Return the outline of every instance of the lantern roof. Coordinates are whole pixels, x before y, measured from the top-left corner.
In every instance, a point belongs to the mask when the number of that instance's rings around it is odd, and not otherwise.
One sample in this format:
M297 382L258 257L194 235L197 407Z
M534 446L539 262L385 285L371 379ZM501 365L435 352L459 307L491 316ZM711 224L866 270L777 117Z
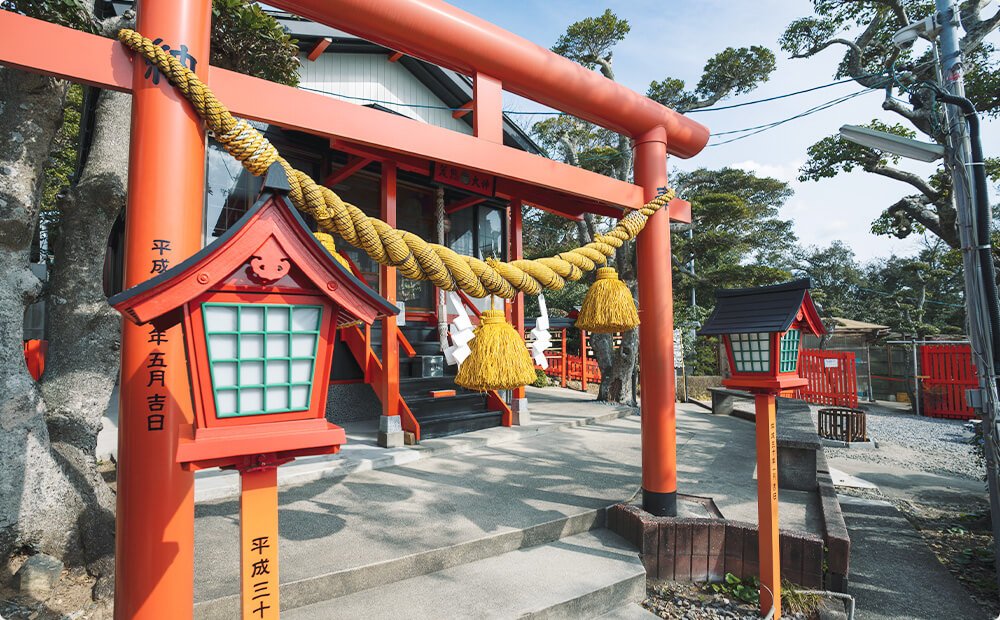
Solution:
M216 289L249 262L258 275L273 276L274 282L264 277L259 286L242 290L267 292L278 290L296 275L295 287L310 286L309 293L327 296L339 309L338 324L360 320L370 324L377 319L398 313L398 308L374 291L339 263L317 239L282 193L288 186L275 181L270 170L264 190L256 202L237 223L201 251L159 275L109 298L109 303L138 325L152 321L160 330L177 322L181 319L179 310L184 304L211 290ZM279 265L276 272L260 272L261 257Z
M739 333L785 332L797 319L801 321L806 332L819 335L828 333L807 290L811 287L810 277L780 284L753 288L716 290L716 308L697 334L704 336Z

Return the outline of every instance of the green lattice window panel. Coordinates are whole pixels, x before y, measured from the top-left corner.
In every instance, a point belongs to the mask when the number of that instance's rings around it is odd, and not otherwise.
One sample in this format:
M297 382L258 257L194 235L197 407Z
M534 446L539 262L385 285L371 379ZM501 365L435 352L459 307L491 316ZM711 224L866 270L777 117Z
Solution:
M769 360L770 333L745 333L743 334L733 334L729 335L736 371L746 373L766 373L770 371Z
M323 309L317 305L244 304L202 303L202 309L217 417L224 418L248 416L307 410L309 406Z
M779 372L793 372L797 370L797 365L801 332L799 329L790 329L784 334L780 340L779 349L780 354L779 363Z

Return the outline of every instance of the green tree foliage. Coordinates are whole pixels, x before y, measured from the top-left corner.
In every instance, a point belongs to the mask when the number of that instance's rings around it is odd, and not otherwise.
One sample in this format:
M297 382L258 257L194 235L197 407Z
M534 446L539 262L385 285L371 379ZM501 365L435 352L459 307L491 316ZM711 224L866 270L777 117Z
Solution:
M611 51L615 44L623 40L631 30L628 21L618 18L609 8L599 17L589 17L568 26L565 33L558 38L551 50L593 70L602 61L610 63Z
M263 12L258 4L250 0L213 0L212 12L211 63L220 67L290 86L297 86L299 79L298 41L286 34L278 22Z
M870 263L865 270L868 288L890 294L874 294L868 297L867 314L872 322L888 325L897 333L922 337L939 334L965 334L965 317L961 253L936 239L925 243L915 257L892 257Z
M936 64L932 49L917 53L912 45L901 50L892 43L892 36L896 31L933 13L935 9L933 0L813 0L813 15L796 20L787 27L780 40L781 48L793 58L808 58L832 48L844 50L834 78L852 77L858 84L886 92L881 108L898 114L926 137L943 144L946 131L942 107L921 83L936 82ZM904 183L917 193L904 196L886 208L873 224L872 232L902 238L928 230L955 249L959 244L956 226L956 214L950 197L951 179L941 168L930 180L899 167L899 159L885 153L848 142L835 135L822 140L808 149L810 158L801 170L803 180L817 180L858 169ZM987 4L978 0L959 2L962 26L960 44L967 81L967 94L981 114L996 117L1000 112L1000 56L992 43L984 39L1000 25L1000 10L992 9L992 15L983 15ZM912 138L916 133L899 124L889 125L875 121L868 126ZM990 168L996 181L997 162L991 162Z
M89 32L94 33L99 32L99 23L94 17L89 7L94 3L81 0L2 0L0 4L0 9L23 14L38 19Z
M767 81L775 68L775 56L768 48L760 46L737 48L730 47L718 53L706 62L700 80L693 91L685 91L685 81L675 78L667 78L661 81L652 81L647 92L648 97L680 112L685 112L711 106L730 95L747 93L755 89L759 84Z
M942 240L926 236L923 245L915 255L903 257L893 256L860 264L850 248L838 241L827 247L797 248L793 254L791 271L797 276L809 276L812 280L811 296L821 306L824 317L835 316L889 326L897 335L922 337L939 334L956 334L964 332L963 280L960 252L949 247Z
M811 296L822 309L823 316L834 316L862 320L870 315L868 308L870 295L860 295L860 287L867 287L863 267L858 262L853 251L841 241L835 241L826 248L813 247L796 249L793 253L794 271L795 275L808 276L812 281Z
M793 192L784 182L732 168L714 171L703 169L677 174L674 181L680 196L692 203L692 225L674 227L677 231L672 237L674 264L680 277L675 279L675 291L680 303L690 303L692 287L701 305L711 305L712 293L716 288L728 288L771 284L787 278L788 270L772 266L782 264L796 241L791 222L779 218L779 209Z
M739 288L777 283L789 279L789 257L796 241L791 222L779 218L779 209L793 193L787 183L733 168L718 170L701 169L674 174L674 184L680 196L692 203L692 221L690 225L674 224L672 238L675 324L691 333L707 318L714 304L714 290L721 288ZM718 343L716 339L692 338L688 335L685 340L686 362L693 366L695 374L718 374Z

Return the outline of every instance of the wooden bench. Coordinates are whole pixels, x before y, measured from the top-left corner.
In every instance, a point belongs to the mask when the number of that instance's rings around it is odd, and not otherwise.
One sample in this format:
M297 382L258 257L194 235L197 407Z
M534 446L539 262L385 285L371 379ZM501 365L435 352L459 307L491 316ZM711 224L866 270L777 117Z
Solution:
M807 404L789 399L779 398L776 409L776 428L779 488L812 491L817 488L817 451L821 450L821 444ZM712 413L719 415L736 415L743 418L742 412L734 412L735 399L745 399L753 402L753 394L738 390L712 387L708 389L712 395Z

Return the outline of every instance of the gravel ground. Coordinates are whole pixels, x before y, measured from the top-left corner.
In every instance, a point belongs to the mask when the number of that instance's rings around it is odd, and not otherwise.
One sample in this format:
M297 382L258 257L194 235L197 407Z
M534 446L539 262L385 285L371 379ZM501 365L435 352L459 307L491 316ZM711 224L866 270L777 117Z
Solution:
M907 469L979 480L986 474L973 458L969 441L972 437L972 431L966 427L966 421L920 417L873 403L863 403L859 406L866 411L866 422L869 439L876 441L880 446L876 449L865 449L824 447L827 456L900 466ZM811 405L810 408L815 422L820 405Z
M647 597L640 605L660 617L672 620L760 620L761 616L756 605L747 603L733 597L707 591L697 584L669 582L647 589ZM803 613L784 610L781 617L791 620L803 620L814 617L814 614L807 615Z

